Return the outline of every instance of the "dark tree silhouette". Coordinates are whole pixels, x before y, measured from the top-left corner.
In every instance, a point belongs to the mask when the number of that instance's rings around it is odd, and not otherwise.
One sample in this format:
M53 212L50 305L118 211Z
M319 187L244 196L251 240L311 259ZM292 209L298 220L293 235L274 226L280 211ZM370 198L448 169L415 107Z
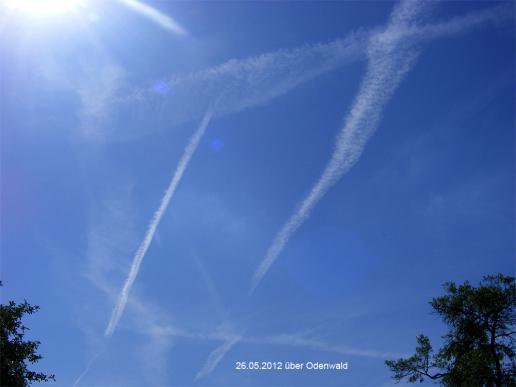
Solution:
M422 335L417 337L416 353L409 358L396 360L387 360L386 364L394 374L393 379L398 382L406 377L410 383L421 382L426 378L434 380L445 386L516 386L516 363L515 359L516 321L516 287L514 278L500 274L493 276L485 276L478 287L474 287L467 281L459 286L452 282L445 283L444 288L447 294L433 299L430 303L434 310L450 328L444 338L444 346L434 355L428 336Z
M43 357L37 353L40 342L38 341L24 340L24 335L28 329L22 322L22 317L26 314L30 315L36 312L40 307L31 305L25 301L17 305L13 300L7 304L0 304L0 386L11 387L27 386L34 382L39 382L55 380L54 375L47 375L43 373L35 372L28 369L28 363L36 363Z

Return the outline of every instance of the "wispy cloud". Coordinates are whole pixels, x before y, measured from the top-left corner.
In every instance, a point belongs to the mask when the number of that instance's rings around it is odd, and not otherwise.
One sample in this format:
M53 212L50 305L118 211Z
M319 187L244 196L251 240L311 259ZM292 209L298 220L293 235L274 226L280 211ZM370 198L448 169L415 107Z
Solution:
M213 114L213 109L209 108L198 128L193 135L185 149L168 187L161 201L159 208L154 214L144 237L134 257L128 276L120 293L109 322L105 331L105 336L108 337L112 335L124 311L131 289L138 274L141 264L146 253L152 242L154 235L163 215L168 207L171 200L184 173L201 139L204 134Z
M104 60L101 64L83 69L83 73L81 79L78 84L72 86L78 94L80 101L80 105L78 113L80 120L82 134L92 139L103 140L106 133L98 129L107 118L110 111L110 104L122 82L124 77L124 70L120 67L108 60Z
M171 17L148 5L136 0L117 0L121 3L145 17L152 21L161 27L174 33L180 35L186 35L188 32Z
M383 109L394 93L397 87L405 75L409 71L417 56L413 39L405 34L406 29L417 22L423 9L420 2L409 1L403 2L394 9L389 22L385 30L372 36L368 46L368 65L366 73L351 109L347 116L343 127L337 137L333 153L323 172L308 194L277 234L252 279L251 292L255 289L284 248L287 243L296 230L307 220L316 204L337 181L358 161L368 140L376 128Z

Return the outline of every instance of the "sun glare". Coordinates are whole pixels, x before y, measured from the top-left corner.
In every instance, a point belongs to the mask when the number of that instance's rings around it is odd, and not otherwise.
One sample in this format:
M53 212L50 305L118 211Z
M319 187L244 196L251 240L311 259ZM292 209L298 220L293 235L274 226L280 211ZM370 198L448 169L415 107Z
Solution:
M11 9L35 16L41 17L61 15L68 13L78 8L78 6L83 2L80 0L7 0L7 4Z

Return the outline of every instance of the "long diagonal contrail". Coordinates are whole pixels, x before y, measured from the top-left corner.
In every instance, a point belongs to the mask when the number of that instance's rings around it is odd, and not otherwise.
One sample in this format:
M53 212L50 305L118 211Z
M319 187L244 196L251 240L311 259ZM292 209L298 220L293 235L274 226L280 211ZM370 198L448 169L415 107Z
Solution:
M154 235L162 217L166 210L188 165L188 164L205 132L213 114L213 108L209 108L205 114L198 128L193 135L185 149L173 176L157 210L154 214L146 232L145 236L138 249L133 259L129 274L121 291L107 327L105 331L105 336L110 337L113 333L125 309L130 291L138 274L143 259L153 239Z
M255 273L252 280L251 293L253 292L279 255L295 231L306 221L314 207L325 194L359 159L368 140L376 128L383 109L394 93L397 87L414 62L417 55L415 48L415 42L405 32L414 25L424 8L424 2L406 1L401 3L394 9L386 29L372 36L369 42L367 51L368 61L367 71L351 109L340 132L337 137L333 153L323 172L318 180L293 214L279 231Z

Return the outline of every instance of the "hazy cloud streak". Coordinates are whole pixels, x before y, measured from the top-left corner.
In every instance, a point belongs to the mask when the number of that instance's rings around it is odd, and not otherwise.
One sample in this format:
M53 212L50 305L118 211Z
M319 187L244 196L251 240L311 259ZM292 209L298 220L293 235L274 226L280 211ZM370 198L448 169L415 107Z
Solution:
M162 217L166 210L187 167L190 160L207 128L212 116L213 111L210 107L206 113L202 121L190 140L189 144L186 147L168 187L161 201L159 208L154 214L144 238L139 247L134 257L129 274L121 291L117 302L112 313L111 318L105 331L105 336L109 337L112 335L121 317L126 306L129 294L139 271L142 261L153 239L154 235Z
M352 356L375 358L385 359L392 358L397 358L405 356L407 355L393 352L385 352L374 350L356 348L332 343L328 343L314 339L307 338L296 335L278 335L261 338L253 338L243 339L242 342L258 344L264 344L281 345L293 347L300 347L315 350Z

